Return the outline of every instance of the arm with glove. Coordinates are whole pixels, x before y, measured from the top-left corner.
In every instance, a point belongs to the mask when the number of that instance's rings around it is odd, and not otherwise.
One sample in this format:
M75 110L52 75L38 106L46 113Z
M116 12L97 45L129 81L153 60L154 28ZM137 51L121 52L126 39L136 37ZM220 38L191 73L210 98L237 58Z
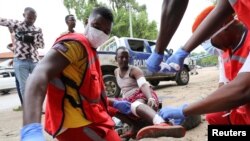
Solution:
M109 98L108 97L109 105L110 106L111 106L115 108L120 112L126 115L129 115L131 112L131 103L127 101L123 100L121 101Z

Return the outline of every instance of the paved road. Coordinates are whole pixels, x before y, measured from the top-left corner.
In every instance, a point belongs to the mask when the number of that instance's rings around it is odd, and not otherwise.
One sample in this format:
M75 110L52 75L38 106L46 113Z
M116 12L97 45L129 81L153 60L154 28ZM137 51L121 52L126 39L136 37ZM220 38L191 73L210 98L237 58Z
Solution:
M11 108L15 108L21 105L19 98L16 91L14 90L10 92L10 94L1 95L3 94L1 92L0 97L0 110L10 109Z

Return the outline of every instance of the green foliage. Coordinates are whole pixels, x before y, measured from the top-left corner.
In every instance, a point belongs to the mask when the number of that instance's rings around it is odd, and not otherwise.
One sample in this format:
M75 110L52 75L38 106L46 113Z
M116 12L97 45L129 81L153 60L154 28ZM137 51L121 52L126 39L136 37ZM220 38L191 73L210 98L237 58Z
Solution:
M210 57L202 58L201 60L201 64L199 65L204 66L214 66L218 64L218 57L216 56L208 56Z
M156 39L157 33L157 26L156 21L154 21L150 22L148 19L148 15L146 11L146 6L144 5L140 5L135 1L137 0L106 0L106 3L101 3L96 0L64 0L64 4L66 8L67 8L69 13L73 10L78 20L82 21L84 23L85 21L88 17L93 8L102 5L102 6L106 6L112 9L113 10L114 18L114 24L111 35L112 36L114 35L120 37L124 36L126 37L130 36L129 29L129 6L131 5L133 36L137 38L144 38L153 40ZM106 5L108 4L109 6Z
M190 56L190 57L194 57L195 59L195 56L199 56L203 57L203 58L196 60L196 64L202 66L214 66L218 64L218 56L209 56L205 53L207 52L203 52L195 53L197 52L192 52Z

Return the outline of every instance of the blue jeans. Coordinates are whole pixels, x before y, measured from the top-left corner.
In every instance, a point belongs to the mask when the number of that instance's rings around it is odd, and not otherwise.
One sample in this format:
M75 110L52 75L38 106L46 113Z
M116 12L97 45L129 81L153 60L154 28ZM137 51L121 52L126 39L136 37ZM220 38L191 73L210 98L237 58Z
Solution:
M24 94L26 81L30 73L32 73L32 72L35 67L37 63L32 61L32 59L29 59L21 60L17 58L14 58L14 66L15 74L18 80L19 84L22 97L23 98L24 98Z
M20 89L19 83L16 76L15 77L16 87L17 91L21 104L22 106L23 104L23 100Z

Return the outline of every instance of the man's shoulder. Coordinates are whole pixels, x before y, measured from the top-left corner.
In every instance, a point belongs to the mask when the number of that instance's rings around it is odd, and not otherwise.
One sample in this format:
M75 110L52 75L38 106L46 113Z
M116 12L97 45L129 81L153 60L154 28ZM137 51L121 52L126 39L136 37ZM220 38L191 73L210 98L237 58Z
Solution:
M38 27L39 26L32 25L34 31L41 32L42 32L42 28Z

